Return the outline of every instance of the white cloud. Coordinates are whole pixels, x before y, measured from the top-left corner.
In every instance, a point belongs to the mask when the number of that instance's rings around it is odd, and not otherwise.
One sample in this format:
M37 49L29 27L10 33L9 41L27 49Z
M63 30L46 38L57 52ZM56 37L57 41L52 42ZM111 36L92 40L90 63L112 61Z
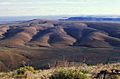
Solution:
M11 2L0 2L1 5L6 5L13 4Z
M3 0L5 1L1 0L0 0L0 4L8 5L9 4L33 4L37 3L42 4L47 4L54 3L63 4L61 3L67 4L80 3L90 3L93 2L91 3L95 2L99 2L95 0L90 1L92 0L58 0L60 1L56 0L18 0L20 1L16 0Z
M119 6L120 0L110 0L112 1L106 0L0 0L0 16L6 15L7 17L7 15L11 16L20 15L18 16L27 15L51 15L49 14L54 15L58 15L62 14L60 15L67 14L65 15L70 14L68 15L73 14L77 14L75 15L84 14L118 14L120 13L119 8L120 10L120 4Z

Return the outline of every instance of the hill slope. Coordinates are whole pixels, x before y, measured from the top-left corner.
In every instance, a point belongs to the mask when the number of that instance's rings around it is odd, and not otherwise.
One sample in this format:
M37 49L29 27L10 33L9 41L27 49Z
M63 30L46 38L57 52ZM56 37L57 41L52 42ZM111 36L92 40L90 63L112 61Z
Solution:
M3 25L0 26L1 30L0 29L1 37L0 35L1 39L0 42L2 43L6 42L4 43L9 42L6 44L13 45L33 45L44 46L61 45L70 46L68 45L75 46L79 46L96 47L119 47L120 45L120 24L118 23L90 23L72 22L64 22L43 20L35 19L36 20L32 20L20 23L14 24L9 24L5 27L3 29Z
M17 23L19 22L15 23L0 25L0 63L1 71L12 69L25 65L31 65L35 67L36 68L40 68L48 64L49 63L53 65L57 61L65 61L82 63L93 64L104 63L115 62L119 62L120 58L120 23L107 23L89 22L85 22L59 21L43 20L39 19L35 19L33 20Z

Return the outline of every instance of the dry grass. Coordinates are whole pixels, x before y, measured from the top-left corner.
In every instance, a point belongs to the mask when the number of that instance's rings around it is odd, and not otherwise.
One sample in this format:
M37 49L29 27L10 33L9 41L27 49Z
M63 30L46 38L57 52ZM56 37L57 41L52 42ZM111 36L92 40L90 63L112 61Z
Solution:
M78 66L64 67L59 67L53 68L46 70L35 70L34 68L30 67L26 67L20 68L14 71L10 72L1 72L0 75L0 79L64 79L68 78L66 79L75 79L75 77L79 77L76 79L95 79L93 78L95 74L96 74L102 70L103 70L119 69L120 71L120 63L116 63L114 64L109 64L103 65L101 64L93 66L89 66L85 64L82 64ZM118 75L116 75L113 79L120 79L120 76ZM108 77L110 78L105 78L107 79L111 79L113 78ZM61 77L60 75L62 74L63 75L62 78ZM21 72L23 73L18 73Z

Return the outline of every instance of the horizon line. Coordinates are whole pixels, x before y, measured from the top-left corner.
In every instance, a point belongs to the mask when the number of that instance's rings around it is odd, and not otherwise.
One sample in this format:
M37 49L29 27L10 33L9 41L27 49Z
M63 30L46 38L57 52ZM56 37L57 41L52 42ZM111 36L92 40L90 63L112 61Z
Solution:
M108 15L104 14L106 15L101 14L103 15L97 14L93 15L95 14L91 15L92 14L86 14L84 15L24 15L20 16L22 15L9 16L0 16L1 17L28 17L32 16L33 17L43 17L56 16L120 16L120 15Z

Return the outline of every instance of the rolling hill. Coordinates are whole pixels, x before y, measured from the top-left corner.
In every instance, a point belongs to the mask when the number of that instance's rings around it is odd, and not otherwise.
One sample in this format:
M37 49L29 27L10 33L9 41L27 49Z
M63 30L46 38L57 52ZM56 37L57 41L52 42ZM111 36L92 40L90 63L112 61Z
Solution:
M21 22L5 24L1 24L0 27L0 65L1 71L12 69L22 66L25 64L34 66L36 68L40 68L48 64L49 63L53 65L56 61L62 61L66 60L70 62L74 62L91 64L104 63L115 62L119 62L120 58L120 23L115 23L95 22L82 22L76 21L78 22L72 21L59 21L47 20L36 19L32 20L26 21Z

